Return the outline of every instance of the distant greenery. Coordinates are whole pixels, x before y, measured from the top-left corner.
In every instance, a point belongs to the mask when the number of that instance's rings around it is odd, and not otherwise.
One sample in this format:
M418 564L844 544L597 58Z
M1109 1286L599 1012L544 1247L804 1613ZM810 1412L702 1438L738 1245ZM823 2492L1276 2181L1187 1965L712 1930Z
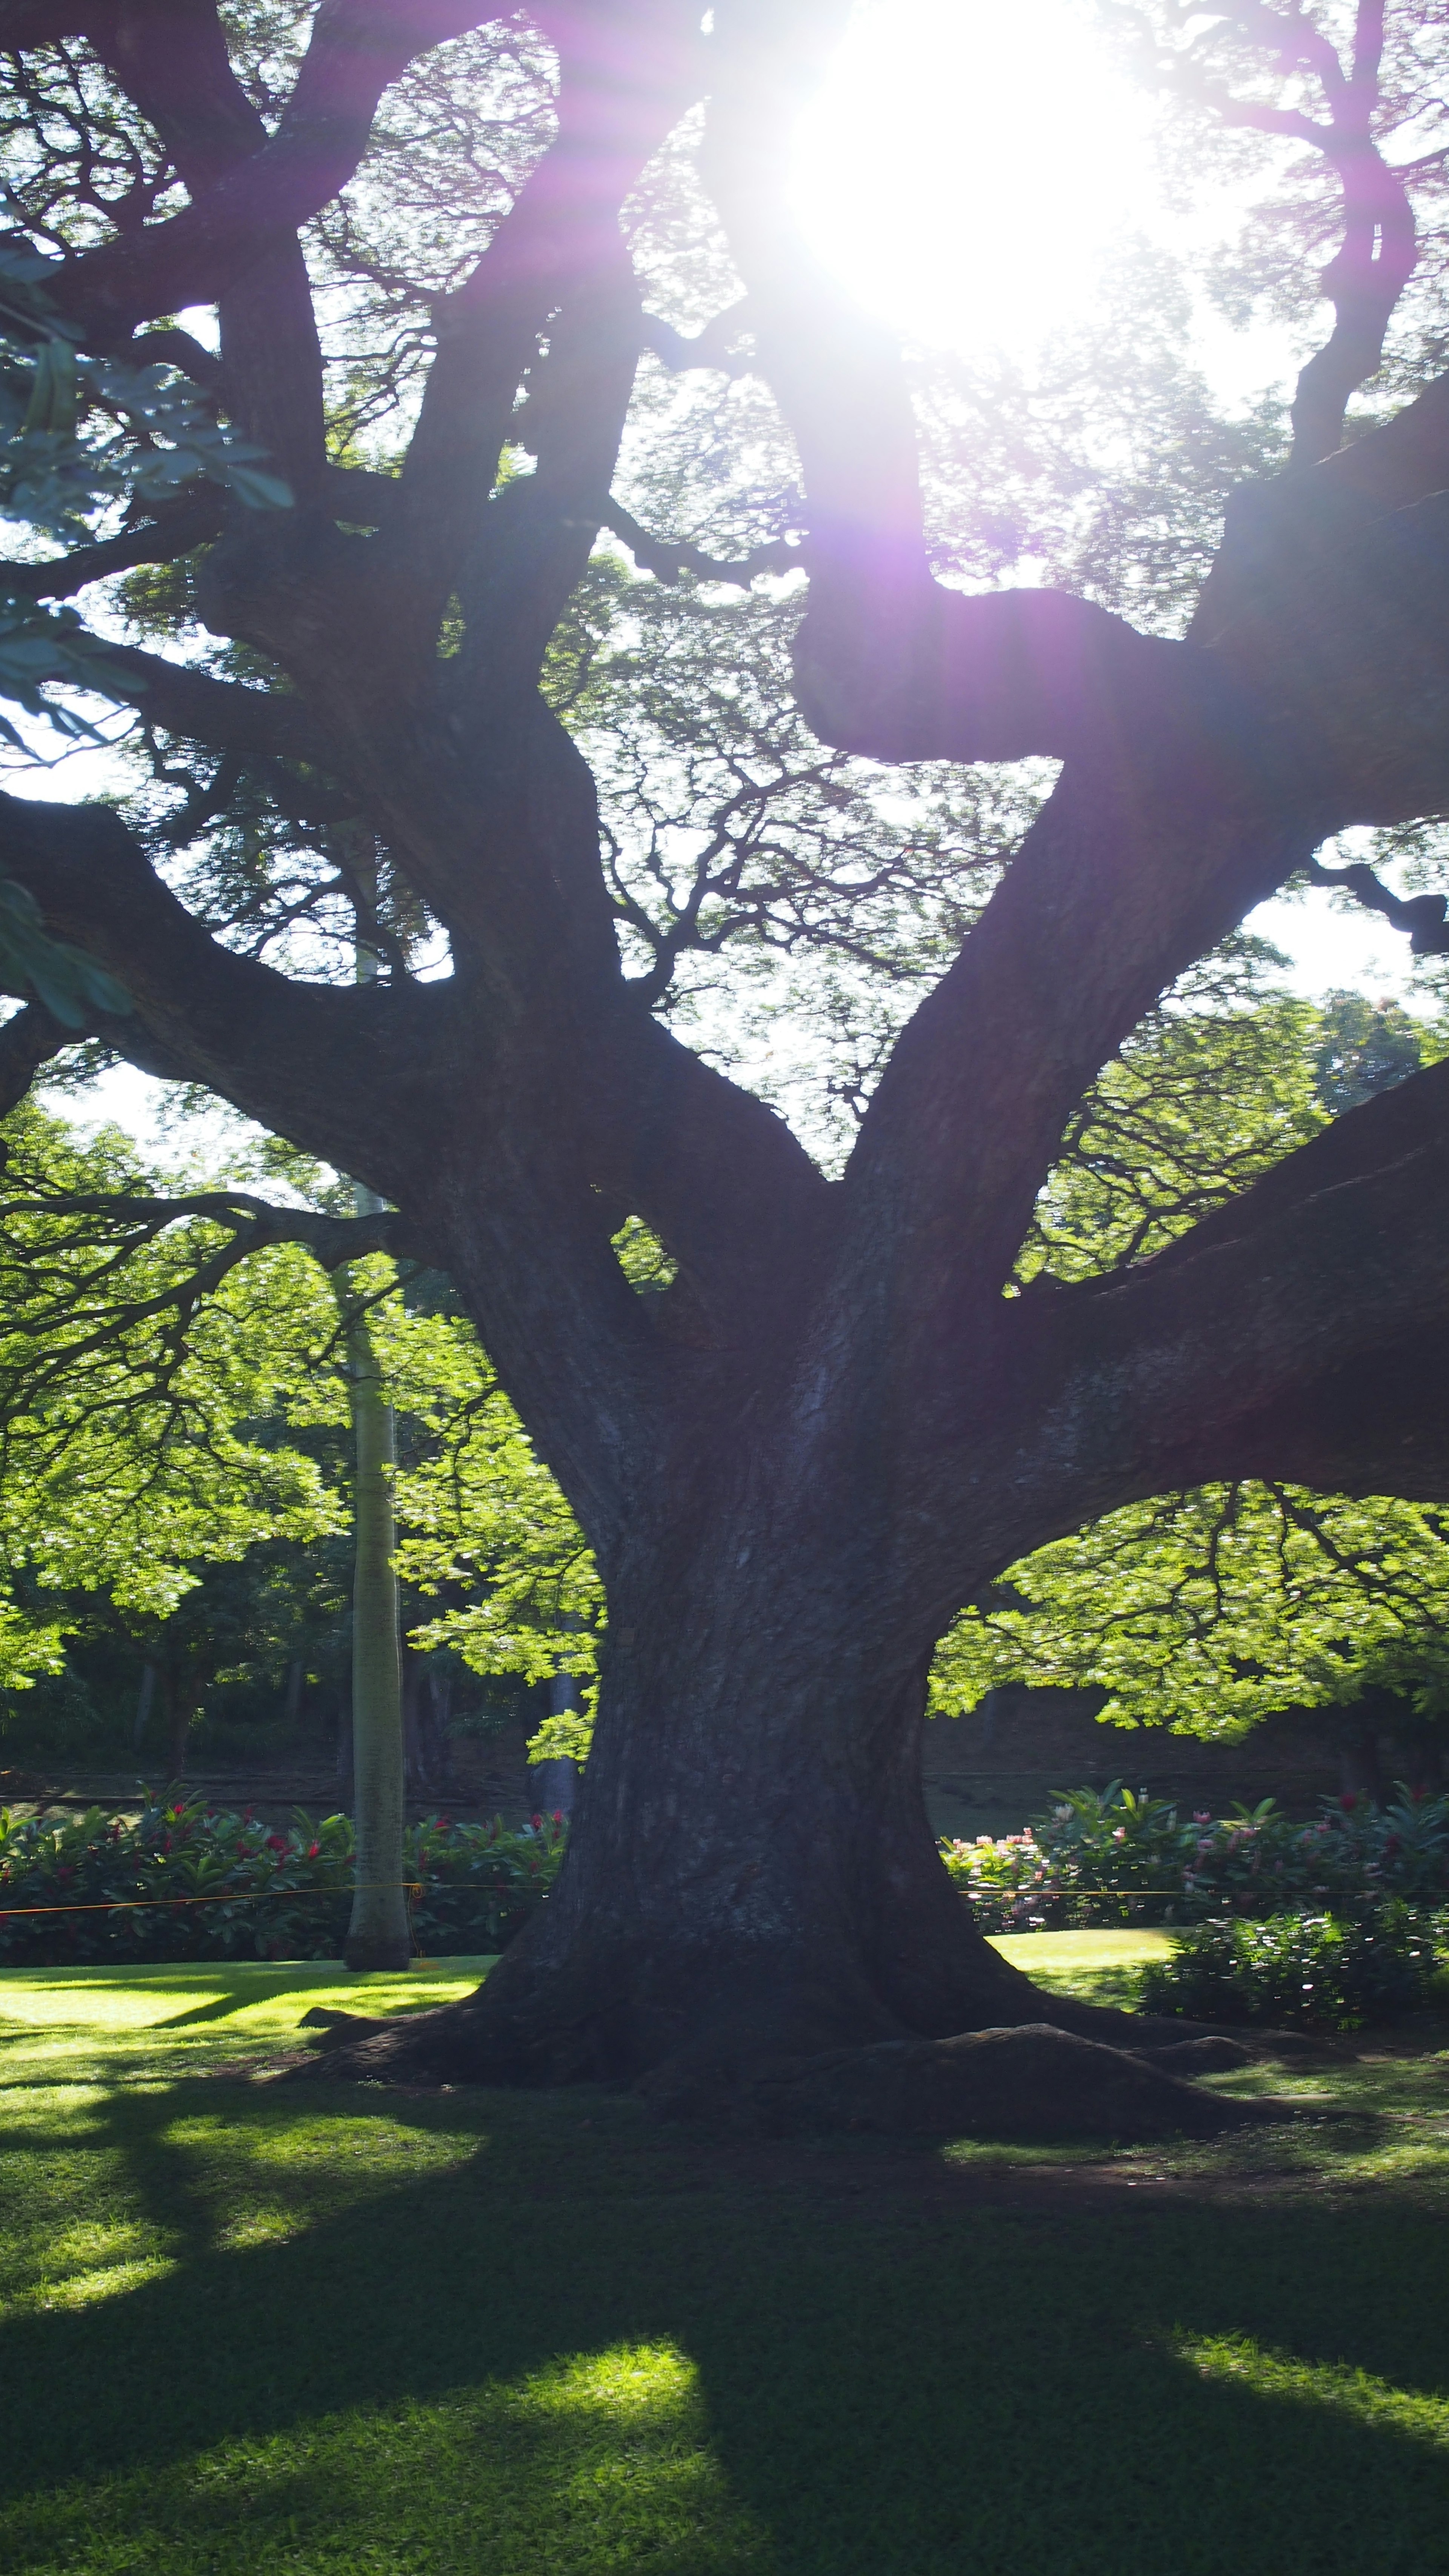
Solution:
M353 1820L339 1813L316 1821L300 1814L285 1832L270 1828L250 1811L240 1816L179 1798L146 1802L138 1817L59 1816L23 1820L0 1810L0 1967L202 1960L339 1958L353 1898ZM423 1955L498 1952L521 1930L557 1878L567 1835L561 1818L541 1815L517 1828L432 1817L405 1829L403 1856L414 1948Z
M1201 1923L1175 1937L1170 1958L1148 1963L1140 1973L1139 1996L1143 2010L1211 2022L1230 2021L1346 2032L1395 2019L1428 2003L1441 1962L1442 1947L1436 1918L1392 1900L1347 1918L1334 1914L1278 1914L1258 1923L1224 1919Z
M940 1846L948 1872L983 1931L1194 1921L1227 1913L1258 1916L1337 1910L1355 1913L1393 1899L1435 1909L1449 1904L1449 1797L1401 1786L1397 1800L1383 1807L1360 1795L1324 1802L1318 1820L1300 1824L1268 1800L1225 1817L1182 1815L1174 1804L1114 1782L1104 1791L1076 1789L1017 1835L947 1840Z
M175 1766L202 1709L276 1720L290 1666L342 1695L350 1579L350 1452L343 1354L328 1276L303 1244L265 1241L238 1258L228 1228L185 1202L213 1182L150 1168L116 1128L90 1137L28 1103L6 1120L0 1268L0 1695L0 1720L70 1745L110 1740ZM419 1651L481 1676L483 1712L562 1670L590 1685L603 1598L591 1557L553 1479L538 1462L447 1284L375 1256L353 1265L400 1428L396 1502L406 1631ZM329 1209L337 1185L287 1147L265 1144L229 1182ZM659 1254L628 1243L622 1257L644 1273ZM149 1721L139 1694L146 1665L158 1685Z

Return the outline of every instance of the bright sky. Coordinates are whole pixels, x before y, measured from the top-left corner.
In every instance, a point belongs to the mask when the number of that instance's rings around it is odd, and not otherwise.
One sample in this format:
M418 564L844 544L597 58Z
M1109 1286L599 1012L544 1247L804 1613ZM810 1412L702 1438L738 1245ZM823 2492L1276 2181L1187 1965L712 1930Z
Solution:
M1070 0L1013 0L1009 9L951 0L863 0L831 74L800 130L797 205L813 244L867 304L911 337L974 349L993 342L1028 358L1042 338L1076 318L1118 236L1134 230L1182 246L1183 222L1163 204L1147 97L1115 69L1085 10ZM1408 995L1408 944L1371 916L1338 912L1325 894L1264 906L1252 922L1293 958L1292 982L1311 995L1340 984ZM1281 334L1265 329L1238 336L1204 316L1202 361L1222 394L1234 400L1271 382L1290 383L1295 361ZM149 1129L157 1087L123 1069L107 1083L106 1113ZM26 789L70 798L99 782L100 764L81 756Z
M800 136L796 205L808 239L865 303L911 338L970 351L994 344L1028 362L1039 343L1077 318L1118 238L1135 232L1187 251L1234 218L1231 198L1186 220L1164 203L1150 98L1116 67L1086 8L1067 0L1013 0L1009 9L951 0L864 0ZM1377 918L1340 909L1326 893L1263 906L1251 923L1293 958L1292 982L1310 996L1344 984L1409 995L1408 943ZM1198 321L1201 364L1223 400L1237 401L1270 385L1291 388L1297 362L1282 330L1266 325L1237 333L1205 310Z

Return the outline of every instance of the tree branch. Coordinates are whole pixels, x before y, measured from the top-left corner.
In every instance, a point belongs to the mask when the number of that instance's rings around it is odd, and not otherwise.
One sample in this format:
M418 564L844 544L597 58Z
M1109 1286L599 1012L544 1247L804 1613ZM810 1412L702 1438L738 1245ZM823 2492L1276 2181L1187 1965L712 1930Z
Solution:
M68 597L92 583L145 563L172 561L216 537L223 526L226 505L221 490L208 485L149 522L126 530L112 539L80 548L47 563L14 563L3 566L3 589L13 594L37 600Z
M136 648L106 642L102 650L106 676L103 694L141 709L149 722L181 736L224 750L304 760L326 768L336 756L323 729L300 698L271 690L253 689L217 678L182 663Z
M67 807L0 797L0 873L29 887L53 935L106 965L135 1003L135 1018L104 1023L106 1041L143 1067L204 1084L276 1133L291 1135L400 1204L412 1196L435 1129L449 1122L452 1083L428 1084L433 1062L470 1063L470 1021L450 984L334 988L298 983L220 946L155 875L118 815L100 806Z
M326 465L322 360L305 260L296 233L284 220L273 231L258 231L250 264L220 296L221 383L234 418L245 434L259 441L301 498L316 490ZM264 123L235 76L215 7L196 0L179 13L172 0L122 0L112 23L95 40L106 66L156 130L195 204L227 177L267 151L269 138Z
M221 299L257 258L259 246L300 228L350 180L365 150L378 100L414 55L467 30L488 15L476 0L323 0L314 18L309 48L276 134L170 220L67 262L49 290L61 312L81 326L92 346L115 347L146 318Z
M1023 1334L1039 1333L1033 1394L1045 1413L1022 1466L1023 1484L1058 1491L1054 1535L1134 1496L1245 1476L1325 1483L1343 1490L1449 1497L1449 1382L1440 1356L1449 1304L1449 1066L1439 1065L1350 1112L1235 1201L1126 1278L1023 1296ZM1354 1395L1355 1372L1373 1366L1381 1391L1408 1371L1418 1390L1379 1418Z
M65 1028L42 1004L33 1002L20 1009L0 1026L0 1118L9 1113L28 1093L40 1066L76 1042L79 1031Z

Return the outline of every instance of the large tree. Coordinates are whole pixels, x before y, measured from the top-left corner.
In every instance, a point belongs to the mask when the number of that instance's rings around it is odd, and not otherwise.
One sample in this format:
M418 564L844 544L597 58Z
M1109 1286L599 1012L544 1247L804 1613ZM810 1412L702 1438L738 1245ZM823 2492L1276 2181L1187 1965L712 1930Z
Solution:
M919 1733L933 1641L1003 1567L1085 1520L1159 1491L1245 1477L1434 1499L1449 1495L1447 1065L1355 1108L1174 1242L1107 1279L1011 1281L1036 1200L1077 1102L1161 991L1346 825L1407 826L1449 804L1449 376L1344 443L1345 406L1374 372L1416 256L1410 186L1436 183L1443 159L1398 176L1384 138L1433 123L1440 11L1231 6L1133 20L1199 111L1296 144L1330 184L1283 219L1307 263L1333 205L1332 332L1300 378L1287 470L1243 485L1185 634L1144 633L1101 603L1054 588L963 590L938 579L924 533L915 418L895 347L804 254L787 201L792 123L847 15L841 1L668 0L547 0L493 28L474 0L324 0L314 9L219 13L211 0L6 0L16 210L50 263L14 328L97 358L171 361L292 497L194 481L15 583L39 601L142 564L165 568L231 664L112 645L95 668L189 784L187 813L231 828L242 889L259 834L311 829L355 911L378 870L377 981L329 984L312 951L284 971L197 899L165 845L99 805L3 804L0 869L34 896L50 935L108 970L134 1005L89 1023L135 1065L208 1088L389 1200L371 1240L446 1270L595 1551L610 1603L596 1733L565 1873L548 1906L470 2006L355 2043L343 2062L528 2079L632 2076L674 2103L749 2084L761 2061L823 2060L821 2102L856 2100L830 2052L1066 2018L977 1939L938 1862L919 1792ZM642 350L675 368L744 366L767 387L798 454L808 607L793 636L795 702L827 806L845 753L886 765L1062 762L1060 778L871 1083L847 1166L830 1179L776 1113L693 1050L657 1008L674 953L748 903L760 839L742 786L701 892L659 930L620 887L589 770L546 682L561 626L587 661L589 557L602 526L662 575L780 572L787 525L735 566L650 533L609 495ZM644 308L620 207L703 101L700 170L746 296L689 342ZM614 1247L632 1217L664 1246L671 1284L637 1295ZM452 974L419 981L398 926L409 909L447 935ZM878 889L834 864L826 835L812 881L845 917ZM55 1033L42 1010L5 1030L11 1066L42 1060ZM219 358L174 324L198 304L218 310ZM328 416L360 442L390 422L401 452L328 446ZM1395 917L1432 942L1444 905L1424 897ZM410 231L376 220L411 185ZM1199 586L1196 554L1157 588Z

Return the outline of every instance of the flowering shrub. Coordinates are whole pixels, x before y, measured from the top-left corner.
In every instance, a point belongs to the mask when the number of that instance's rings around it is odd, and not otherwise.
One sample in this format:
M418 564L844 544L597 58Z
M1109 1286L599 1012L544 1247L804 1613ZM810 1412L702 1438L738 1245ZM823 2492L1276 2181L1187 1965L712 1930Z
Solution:
M1139 2001L1145 2010L1219 2022L1232 2020L1348 2031L1424 2004L1437 1963L1434 1918L1392 1899L1354 1921L1327 1915L1282 1914L1260 1921L1221 1918L1194 1926L1177 1936L1171 1957L1144 1967L1139 1979Z
M1184 1820L1175 1806L1113 1783L1105 1792L1066 1792L1050 1813L1016 1836L942 1842L945 1865L985 1931L1196 1921L1224 1913L1265 1917L1290 1909L1350 1909L1391 1897L1431 1908L1449 1902L1449 1797L1402 1787L1394 1804L1381 1808L1362 1796L1326 1802L1319 1818L1305 1825L1286 1817L1272 1800L1218 1819L1201 1811Z
M340 1957L350 1909L354 1843L351 1820L340 1814L315 1822L299 1812L287 1833L270 1830L249 1812L240 1816L180 1800L148 1802L134 1822L93 1810L77 1818L20 1821L0 1811L0 1965L53 1965L258 1957L295 1959ZM404 1875L418 1886L411 1905L415 1945L427 1956L498 1950L519 1931L556 1879L567 1838L562 1817L539 1817L517 1829L434 1818L407 1830Z

